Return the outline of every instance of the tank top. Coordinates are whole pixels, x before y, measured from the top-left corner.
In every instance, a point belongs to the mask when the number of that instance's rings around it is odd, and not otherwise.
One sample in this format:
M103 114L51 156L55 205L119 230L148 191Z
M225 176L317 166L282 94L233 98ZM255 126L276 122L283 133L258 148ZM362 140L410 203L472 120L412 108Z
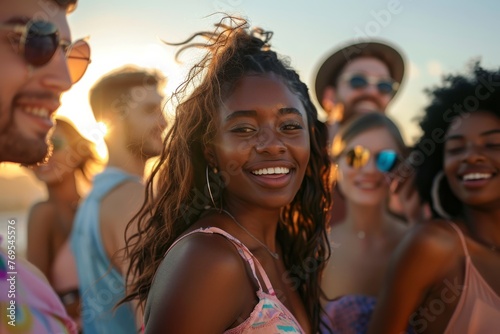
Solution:
M140 181L139 177L126 173L120 169L107 167L102 173L95 176L92 190L79 207L75 217L74 226L71 235L71 248L76 259L80 294L82 304L81 319L84 333L100 334L117 333L124 334L129 333L133 334L137 333L134 311L129 303L123 304L114 310L116 303L125 296L125 281L122 275L112 265L103 245L100 229L100 207L102 198L119 185L131 180Z
M221 229L213 227L201 228L191 232L181 237L172 244L169 250L177 244L181 240L189 235L196 233L218 234L223 236L231 242L235 246L243 260L247 262L251 269L252 275L258 285L258 289L256 293L259 300L248 318L238 326L224 332L227 334L252 333L260 334L305 333L298 322L292 314L281 302L277 297L269 279L263 268L257 259L243 243L228 233ZM266 287L267 292L264 291L257 275L258 271Z
M500 296L495 293L481 275L472 262L469 254L463 233L459 228L452 223L449 223L452 227L459 235L465 256L465 270L464 287L458 303L445 331L445 334L453 334L464 333L473 334L477 333L486 334L500 333Z

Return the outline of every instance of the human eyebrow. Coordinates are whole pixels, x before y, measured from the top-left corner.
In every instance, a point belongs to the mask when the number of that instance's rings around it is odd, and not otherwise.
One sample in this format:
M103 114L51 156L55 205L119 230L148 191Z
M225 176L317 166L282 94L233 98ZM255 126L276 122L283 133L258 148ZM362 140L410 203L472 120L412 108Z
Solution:
M500 129L491 129L493 130L486 131L482 133L481 132L481 136L486 136L494 134L500 134Z
M280 108L278 112L280 114L278 115L283 115L294 114L299 116L302 117L302 113L297 109L292 107L288 107L284 108Z
M3 22L0 24L11 25L18 24L22 25L23 24L27 24L30 20L30 18L25 16L14 16Z
M235 118L242 117L255 117L257 116L257 112L254 110L237 110L228 115L225 119L226 121L227 122Z
M445 137L445 142L453 140L463 140L464 138L464 136L462 135L453 135Z

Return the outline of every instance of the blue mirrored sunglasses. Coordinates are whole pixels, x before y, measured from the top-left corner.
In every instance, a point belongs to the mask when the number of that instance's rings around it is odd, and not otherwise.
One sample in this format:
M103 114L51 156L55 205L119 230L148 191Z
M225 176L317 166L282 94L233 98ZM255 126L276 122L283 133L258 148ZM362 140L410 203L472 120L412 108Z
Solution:
M360 145L357 145L345 153L346 161L349 166L353 168L358 169L366 165L368 162L372 154L368 149ZM379 152L374 155L376 168L380 171L384 173L390 172L397 165L399 156L397 152L391 149L387 149Z

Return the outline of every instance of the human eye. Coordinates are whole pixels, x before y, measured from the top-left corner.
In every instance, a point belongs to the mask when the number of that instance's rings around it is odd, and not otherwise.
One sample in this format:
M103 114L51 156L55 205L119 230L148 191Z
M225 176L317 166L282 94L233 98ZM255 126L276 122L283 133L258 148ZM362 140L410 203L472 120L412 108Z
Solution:
M255 128L249 125L237 125L233 127L232 127L230 131L230 132L238 134L249 134L255 132L256 130Z
M491 134L485 138L485 147L491 149L496 150L500 149L500 133L493 133L495 134Z
M455 144L448 144L450 145L445 145L445 152L448 154L452 155L459 154L464 151L465 147L466 146Z
M462 136L453 136L451 137L446 139L444 146L444 150L446 154L454 155L462 153L466 148L466 142Z
M496 150L500 150L500 142L489 142L488 144L487 142L485 146L488 148Z
M287 122L282 125L281 128L281 129L285 131L298 130L303 129L303 127L300 123L295 121L290 121L292 122Z

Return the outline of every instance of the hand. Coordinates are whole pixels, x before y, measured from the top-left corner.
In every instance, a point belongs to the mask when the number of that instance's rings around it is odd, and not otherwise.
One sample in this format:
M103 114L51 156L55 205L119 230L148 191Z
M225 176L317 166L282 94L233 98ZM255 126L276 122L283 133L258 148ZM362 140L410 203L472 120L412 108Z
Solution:
M403 213L410 225L417 223L430 218L431 217L430 208L427 203L422 203L415 185L415 173L411 173L409 176L405 177L401 175L395 175L392 179L390 186L391 192L396 195Z

